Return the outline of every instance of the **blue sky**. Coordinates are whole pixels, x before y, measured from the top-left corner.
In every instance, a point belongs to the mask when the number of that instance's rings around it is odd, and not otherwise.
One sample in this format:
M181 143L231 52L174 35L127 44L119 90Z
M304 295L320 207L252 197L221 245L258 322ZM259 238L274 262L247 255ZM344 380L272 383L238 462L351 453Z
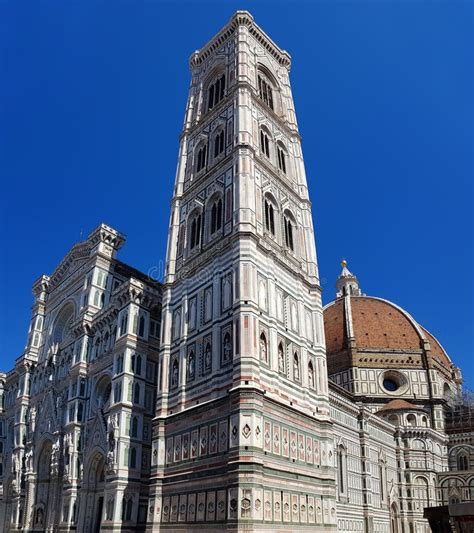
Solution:
M119 258L147 272L164 258L169 210L180 133L189 83L188 57L222 27L236 9L250 9L258 24L293 57L291 77L312 201L324 302L332 300L341 257L346 257L366 293L390 299L408 310L419 322L436 335L462 370L468 385L474 388L473 301L473 164L474 88L473 3L456 1L336 1L96 2L21 2L6 0L0 5L0 175L2 179L0 247L0 369L9 369L23 350L30 315L32 282L43 273L50 274L72 244L104 220L128 236Z

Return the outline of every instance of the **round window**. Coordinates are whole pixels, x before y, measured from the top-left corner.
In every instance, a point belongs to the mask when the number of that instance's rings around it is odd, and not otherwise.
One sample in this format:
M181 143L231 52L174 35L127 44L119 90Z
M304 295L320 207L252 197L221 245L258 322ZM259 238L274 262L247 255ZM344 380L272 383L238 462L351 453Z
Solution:
M399 387L399 385L394 379L390 378L385 378L383 381L383 386L387 391L392 392L396 391Z

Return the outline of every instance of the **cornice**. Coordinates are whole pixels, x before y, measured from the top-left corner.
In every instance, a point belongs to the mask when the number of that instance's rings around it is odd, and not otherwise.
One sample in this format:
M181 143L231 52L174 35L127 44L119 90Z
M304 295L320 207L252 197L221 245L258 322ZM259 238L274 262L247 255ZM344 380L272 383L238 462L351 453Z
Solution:
M279 64L289 69L291 65L291 57L288 52L279 48L265 32L255 23L252 15L248 11L240 10L235 13L224 27L200 49L195 51L191 56L189 62L191 69L197 67L210 57L214 51L227 42L231 36L235 34L239 26L243 26L247 27L249 32L267 51Z

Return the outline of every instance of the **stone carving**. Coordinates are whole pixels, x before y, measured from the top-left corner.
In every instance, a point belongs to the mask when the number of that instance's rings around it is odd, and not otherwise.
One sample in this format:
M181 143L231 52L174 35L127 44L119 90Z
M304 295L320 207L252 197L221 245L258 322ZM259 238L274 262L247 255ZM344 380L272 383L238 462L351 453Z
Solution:
M285 369L285 365L283 348L281 344L280 344L278 348L278 367L280 372L284 373Z
M172 387L176 387L178 384L179 372L179 368L177 360L174 360L172 370Z
M59 471L60 459L60 445L59 438L54 441L54 442L52 446L51 457L51 474L54 475L58 475Z
M206 369L210 369L211 367L212 359L211 346L209 342L206 346L205 353L205 367Z
M226 333L224 337L224 360L225 362L230 361L232 352L232 348L229 333Z
M188 376L190 379L194 378L195 374L195 358L194 353L192 350L189 355L188 364Z
M260 338L260 357L262 361L267 362L268 362L267 357L267 346L265 338L263 334L262 334Z
M300 378L299 363L299 359L297 355L295 353L293 365L294 367L293 372L294 370L294 378L295 380L299 380Z
M33 472L33 451L31 448L26 452L25 457L25 461L26 471L29 472Z

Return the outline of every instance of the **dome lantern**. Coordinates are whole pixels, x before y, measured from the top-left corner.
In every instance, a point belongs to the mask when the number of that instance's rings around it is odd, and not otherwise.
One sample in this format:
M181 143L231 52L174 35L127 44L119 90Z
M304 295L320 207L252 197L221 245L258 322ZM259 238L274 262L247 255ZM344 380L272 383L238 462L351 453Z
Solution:
M357 278L356 276L351 273L347 267L347 262L344 258L341 262L342 270L340 275L337 279L336 284L336 297L339 298L347 295L360 296L362 295Z

